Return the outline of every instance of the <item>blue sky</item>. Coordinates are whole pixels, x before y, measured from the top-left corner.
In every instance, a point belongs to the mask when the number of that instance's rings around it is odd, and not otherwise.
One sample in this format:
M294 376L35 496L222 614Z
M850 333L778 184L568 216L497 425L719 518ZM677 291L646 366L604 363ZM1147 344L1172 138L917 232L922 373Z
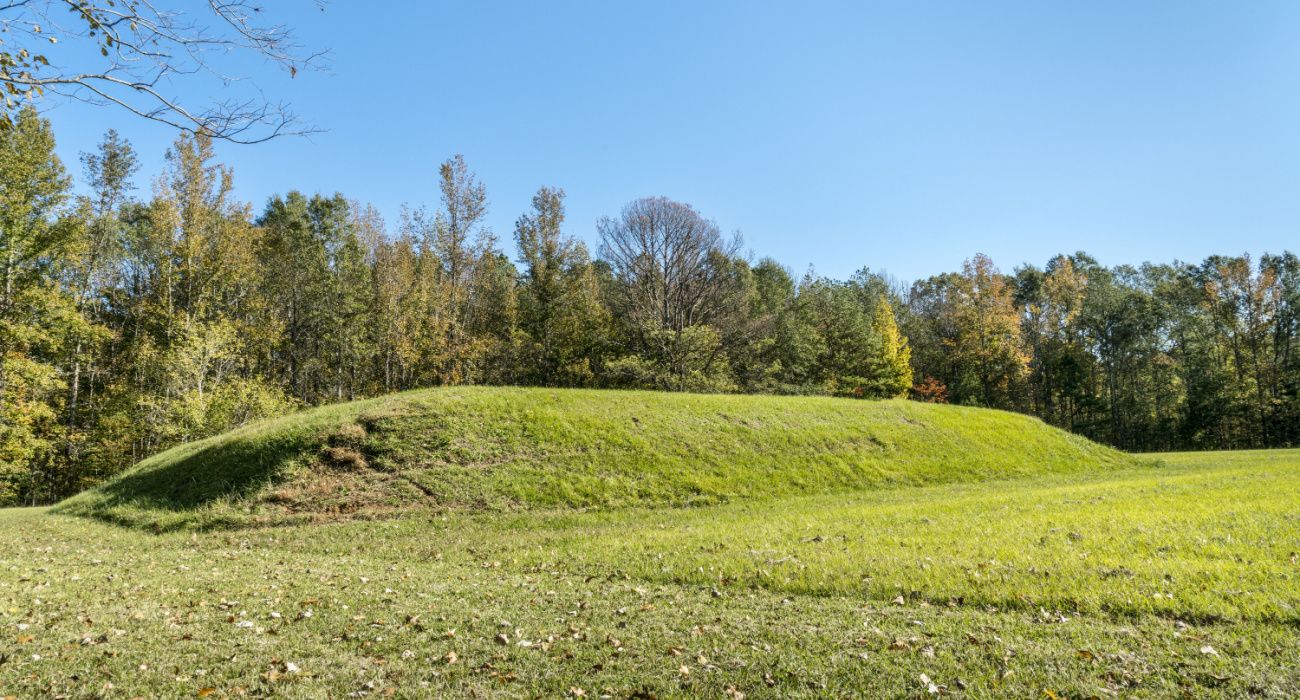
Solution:
M330 50L330 70L288 78L259 63L247 67L252 81L326 131L309 139L287 138L256 146L222 145L218 154L234 168L238 193L260 211L268 196L289 190L335 192L375 204L394 225L402 203L436 205L435 164L461 152L489 189L491 227L505 244L538 185L562 186L568 193L568 232L594 242L595 220L639 196L664 195L691 203L727 231L739 230L756 257L770 256L795 269L842 277L865 265L909 280L956 268L976 251L989 254L1004 270L1082 248L1109 264L1300 248L1300 2L902 2L885 5L860 2L328 2L322 12L309 0L280 0L267 6L274 17L296 26L300 43ZM69 167L112 125L131 139L143 156L142 193L175 133L104 108L46 104Z

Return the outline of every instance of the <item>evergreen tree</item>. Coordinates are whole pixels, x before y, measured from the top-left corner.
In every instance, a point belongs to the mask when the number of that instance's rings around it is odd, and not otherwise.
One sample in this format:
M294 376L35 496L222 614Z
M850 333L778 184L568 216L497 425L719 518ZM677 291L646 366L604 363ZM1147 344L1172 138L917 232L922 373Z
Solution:
M865 396L881 398L900 398L906 395L913 383L913 373L911 365L911 350L906 339L899 331L891 305L887 300L881 299L875 303L871 326L872 336L870 351L862 391Z
M599 297L599 287L584 245L563 233L564 211L562 190L543 187L532 198L532 211L517 219L515 235L521 262L524 266L519 296L519 321L526 345L519 380L546 385L573 386L591 382L597 365L607 318Z

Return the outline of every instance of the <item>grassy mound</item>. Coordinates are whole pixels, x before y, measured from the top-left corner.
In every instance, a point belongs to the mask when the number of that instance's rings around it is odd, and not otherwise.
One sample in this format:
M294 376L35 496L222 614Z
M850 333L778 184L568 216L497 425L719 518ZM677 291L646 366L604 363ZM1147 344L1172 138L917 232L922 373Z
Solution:
M670 394L666 393L476 387L423 390L310 410L253 425L156 455L101 486L63 502L55 511L157 530L238 526L353 516L373 516L416 509L485 511L710 504L735 499L851 491L887 485L976 481L1053 473L1088 472L1131 464L1135 459L1015 413L899 401L869 402L827 398Z

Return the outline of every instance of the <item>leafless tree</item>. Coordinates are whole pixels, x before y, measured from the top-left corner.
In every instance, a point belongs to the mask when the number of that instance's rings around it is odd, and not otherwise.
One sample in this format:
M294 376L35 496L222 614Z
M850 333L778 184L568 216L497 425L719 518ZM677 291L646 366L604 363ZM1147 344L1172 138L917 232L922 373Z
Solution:
M639 199L626 206L617 219L603 218L597 223L601 239L600 256L609 263L622 291L620 313L636 327L670 330L679 333L687 327L712 323L727 308L728 278L725 261L737 255L741 246L740 238L725 239L716 225L702 216L691 206L662 197Z
M179 128L238 143L261 142L283 134L306 134L314 129L303 126L286 104L269 100L253 86L243 87L240 77L221 72L222 59L237 54L257 56L293 75L319 64L324 54L304 51L296 44L289 27L262 21L263 10L252 0L172 0L187 9L165 9L152 0L0 0L0 88L5 100L0 127L7 126L19 105L53 93L96 104L114 105L136 115ZM224 93L236 96L197 104L176 94L178 82L196 83L196 76L214 79Z

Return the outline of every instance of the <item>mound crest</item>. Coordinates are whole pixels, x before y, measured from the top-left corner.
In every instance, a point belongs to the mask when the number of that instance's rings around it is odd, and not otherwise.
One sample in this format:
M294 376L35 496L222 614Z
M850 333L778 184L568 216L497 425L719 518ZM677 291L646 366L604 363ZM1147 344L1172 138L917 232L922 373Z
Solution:
M464 387L423 390L310 410L253 425L150 457L111 481L59 504L55 511L156 530L247 526L346 517L374 517L417 510L468 511L698 505L730 500L845 491L895 485L975 481L1054 473L1089 472L1133 464L1133 458L1016 413L899 401L869 402L833 398L674 394L654 392Z

